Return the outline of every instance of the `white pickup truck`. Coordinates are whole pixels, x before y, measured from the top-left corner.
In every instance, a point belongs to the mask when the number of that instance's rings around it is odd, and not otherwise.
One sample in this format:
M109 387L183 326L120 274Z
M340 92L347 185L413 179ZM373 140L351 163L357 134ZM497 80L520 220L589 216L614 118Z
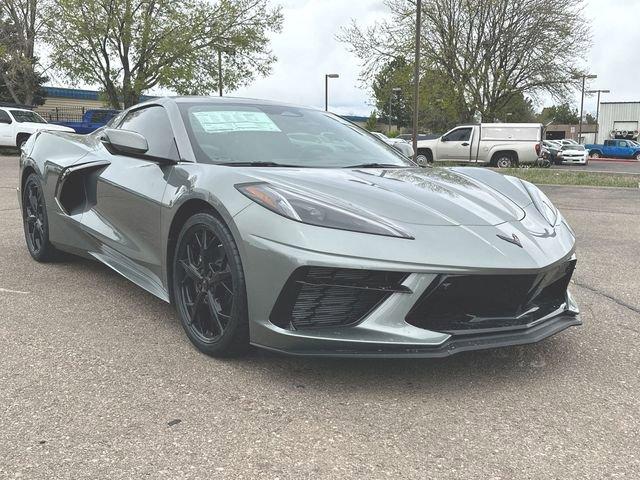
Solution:
M439 138L431 140L422 140L417 142L417 162L422 165L433 162L444 161L462 163L472 163L487 164L501 168L514 167L521 163L534 163L539 157L541 152L544 128L542 124L530 123L485 123L479 124L458 126Z
M30 110L7 107L0 107L0 146L7 147L21 147L33 133L44 130L68 132L75 132L72 128L49 123L36 113Z

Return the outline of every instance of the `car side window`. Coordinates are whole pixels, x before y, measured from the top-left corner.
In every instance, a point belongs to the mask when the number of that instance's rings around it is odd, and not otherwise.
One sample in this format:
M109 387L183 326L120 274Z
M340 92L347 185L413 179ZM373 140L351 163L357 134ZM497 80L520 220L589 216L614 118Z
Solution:
M123 121L119 124L117 128L136 132L144 136L148 143L149 148L147 155L179 161L179 156L175 141L173 132L168 115L163 107L159 106L150 106L131 111L127 113Z
M2 110L0 110L0 122L8 124L12 124L12 120L10 116L6 111Z
M452 131L443 138L444 141L469 141L471 134L471 128L461 128Z
M628 142L622 141L620 143L619 141L619 146L622 147L626 147L628 146L627 143Z

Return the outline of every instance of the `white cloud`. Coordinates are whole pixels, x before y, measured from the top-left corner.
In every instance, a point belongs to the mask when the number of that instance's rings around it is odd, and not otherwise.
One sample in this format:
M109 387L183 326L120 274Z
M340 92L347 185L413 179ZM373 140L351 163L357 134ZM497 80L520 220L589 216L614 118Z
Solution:
M285 22L283 32L273 37L273 49L279 60L269 78L256 80L251 86L238 90L235 95L258 97L323 107L324 103L324 73L340 73L340 79L330 80L330 104L333 110L340 113L367 114L371 109L370 93L358 83L359 66L358 60L346 51L345 45L335 41L335 34L354 17L362 25L370 24L388 14L381 0L290 0L284 3ZM593 22L593 47L587 56L589 71L598 75L598 79L591 82L590 88L610 89L613 93L602 96L602 101L640 101L638 82L640 75L640 63L636 60L640 43L640 30L637 25L640 14L640 0L587 0L585 13ZM593 97L585 99L585 111L595 112L597 100ZM580 95L576 94L575 105L579 107Z
M359 84L358 77L360 69L357 59L346 50L345 46L335 39L340 27L348 24L352 17L365 26L387 15L382 0L290 0L283 3L284 25L282 33L273 36L272 48L278 59L270 77L256 80L252 85L237 90L233 95L270 99L324 108L324 74L337 72L341 78L329 80L329 101L331 111L343 114L366 114L371 110L369 93Z

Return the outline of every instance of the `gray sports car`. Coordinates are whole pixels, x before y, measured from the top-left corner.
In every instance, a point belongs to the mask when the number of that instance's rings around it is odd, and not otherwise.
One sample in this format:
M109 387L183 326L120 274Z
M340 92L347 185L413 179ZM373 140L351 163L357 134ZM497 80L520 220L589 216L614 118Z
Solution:
M23 148L18 190L28 251L38 262L52 259L57 249L100 261L159 298L174 304L188 337L198 349L209 355L231 355L246 351L250 344L289 354L343 356L394 356L437 357L463 351L535 342L581 322L578 309L567 290L575 263L575 234L547 197L535 185L482 168L421 168L362 129L334 115L302 107L245 99L181 97L152 100L124 111L105 128L87 136L45 131L33 135Z

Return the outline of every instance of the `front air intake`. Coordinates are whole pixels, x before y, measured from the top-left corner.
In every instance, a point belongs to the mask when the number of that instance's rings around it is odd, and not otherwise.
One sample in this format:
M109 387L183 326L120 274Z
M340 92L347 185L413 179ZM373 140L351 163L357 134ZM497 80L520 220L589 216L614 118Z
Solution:
M405 319L408 323L420 328L456 335L466 335L524 328L556 311L565 304L567 288L575 267L575 260L550 268L536 274L510 275L439 275L416 303Z
M322 267L303 267L296 270L287 281L270 315L270 321L280 327L290 329L304 329L348 326L358 323L393 293L410 293L409 289L400 284L407 278L408 273L349 269L338 269Z

